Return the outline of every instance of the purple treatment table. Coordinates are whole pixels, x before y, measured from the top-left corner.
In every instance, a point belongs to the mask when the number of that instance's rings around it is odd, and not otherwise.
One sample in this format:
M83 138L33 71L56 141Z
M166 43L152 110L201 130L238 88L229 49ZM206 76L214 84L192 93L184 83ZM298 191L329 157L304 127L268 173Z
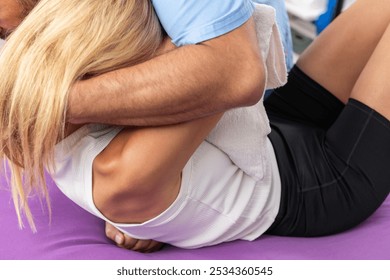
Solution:
M194 250L188 250L167 246L158 252L150 254L143 254L122 249L117 247L104 236L104 222L93 216L79 207L63 195L52 182L48 182L52 204L52 220L50 224L47 212L35 198L30 201L37 227L38 233L33 234L27 225L23 230L18 229L17 221L10 194L3 178L1 178L0 197L0 223L1 227L0 250L0 260L132 260L242 260L336 260L347 259L354 260L358 259L367 260L390 260L390 196L385 202L369 219L357 227L344 233L328 237L314 238L296 238L269 236L265 235L253 242L237 241Z

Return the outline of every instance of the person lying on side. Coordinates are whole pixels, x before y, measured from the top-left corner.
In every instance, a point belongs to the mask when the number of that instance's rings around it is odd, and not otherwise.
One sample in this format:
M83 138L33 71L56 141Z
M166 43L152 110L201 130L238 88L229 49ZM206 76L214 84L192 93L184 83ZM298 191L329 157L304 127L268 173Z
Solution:
M91 125L77 129L62 141L61 130L53 120L58 112L64 112L65 108L60 102L58 111L47 105L48 95L41 99L46 103L27 117L24 110L15 110L17 101L9 96L3 97L15 84L8 81L13 75L8 75L0 84L2 97L1 108L4 113L0 122L5 155L10 159L14 171L27 171L31 177L47 162L55 180L66 194L80 205L136 238L143 239L147 238L185 248L195 248L240 239L252 240L264 233L291 236L318 236L337 233L349 229L363 221L377 209L389 193L389 176L386 168L390 159L389 106L385 101L389 85L385 75L389 61L386 50L390 40L389 25L390 9L386 1L377 0L373 10L372 1L360 0L334 22L304 54L290 74L288 83L274 92L265 104L272 130L269 136L268 120L262 118L264 112L253 121L260 122L260 130L253 133L260 138L262 146L252 151L262 159L254 175L250 175L232 160L232 155L207 140L224 118L219 114L185 123L159 127L131 128ZM14 51L23 31L22 24L11 37L1 57L0 64ZM39 139L44 129L51 131L50 127L57 128L56 137ZM81 77L96 75L95 71L81 71ZM43 117L41 126L36 125L45 113L54 114L53 118ZM22 204L26 202L23 191L18 191ZM38 156L43 148L48 149L41 160ZM75 186L64 185L71 177ZM233 142L233 148L240 149L240 142ZM70 79L69 84L64 86L66 92L74 80ZM344 47L353 42L354 50ZM31 28L31 22L25 20L24 25ZM352 23L358 14L361 21ZM24 125L23 116L27 119L29 125ZM87 52L73 53L76 57ZM235 135L244 139L249 135ZM241 110L238 117L246 112Z
M151 3L157 11L160 21L176 46L185 46L150 60L147 64L143 63L108 73L74 86L68 98L67 120L78 123L81 119L88 119L88 122L106 122L114 124L137 124L141 123L149 125L168 124L182 122L190 118L197 118L245 104L255 96L260 97L261 90L258 83L258 75L255 71L259 62L253 39L253 28L248 20L253 10L253 2L269 5L276 9L276 19L282 34L288 68L291 69L292 55L291 38L284 1L280 0L228 0L211 5L208 1L182 0L155 0ZM0 23L2 38L11 32L36 4L39 0L0 0L1 12ZM107 224L107 235L114 240L116 235L122 241L129 241L129 236L124 236ZM202 89L213 88L213 94ZM169 111L168 107L174 111L179 108L180 113ZM245 67L249 62L254 63L251 67ZM158 96L154 86L158 84ZM161 71L162 68L174 70ZM119 79L121 83L113 86ZM95 106L90 106L92 99ZM173 107L172 104L181 104Z

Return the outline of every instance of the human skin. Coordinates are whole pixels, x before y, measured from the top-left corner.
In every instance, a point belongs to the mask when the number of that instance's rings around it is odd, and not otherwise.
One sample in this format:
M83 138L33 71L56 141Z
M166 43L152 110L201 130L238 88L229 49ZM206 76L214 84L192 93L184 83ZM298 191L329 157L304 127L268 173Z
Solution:
M303 54L296 64L309 76L313 78L345 103L351 97L358 100L374 109L390 120L390 101L389 97L390 85L388 77L388 67L390 60L388 49L390 42L390 6L386 0L378 0L374 2L366 0L360 0L341 16L327 29L319 37ZM130 239L121 242L128 243L137 248L139 241L135 243ZM126 220L120 213L113 214L112 218L118 218ZM174 193L178 190L168 187L163 188ZM142 241L144 246L148 246L150 241ZM149 197L150 191L143 195ZM114 236L110 231L107 236ZM142 182L136 185L143 186ZM155 176L152 180L158 180ZM146 187L149 182L146 180ZM351 45L355 47L345 47ZM131 192L136 192L136 188ZM153 176L144 176L148 178Z
M388 0L377 0L373 1L365 0L358 0L328 27L321 34L300 57L297 64L304 72L319 83L345 104L354 91L354 97L376 110L385 105L387 98L381 98L375 105L373 100L368 101L375 98L376 94L372 94L373 90L370 80L365 81L363 86L363 80L358 80L378 45L386 30L390 21L390 5ZM388 71L372 71L375 75L375 80L384 75L388 76ZM357 92L362 90L364 85L365 90L361 97ZM387 110L378 110L381 113L385 115ZM388 80L388 78L383 78L383 81Z
M264 68L258 46L253 19L250 20L232 32L211 40L196 45L192 45L176 48L141 64L111 72L92 79L82 81L76 84L70 94L68 112L68 121L72 123L88 123L93 122L126 125L144 126L174 124L195 119L236 107L256 104L262 95L264 86Z
M200 44L176 48L171 44L166 44L166 50L164 54L142 64L132 67L105 74L97 78L78 83L70 93L67 117L70 123L100 122L105 123L144 126L174 124L210 115L235 107L254 104L261 98L264 86L264 71L258 48L258 44L253 21L250 20L241 27L227 34ZM135 239L121 233L110 224L106 224L106 235L119 246L129 249L146 252L154 251L160 248L161 244L155 241ZM89 106L93 100L94 107Z
M222 36L198 44L176 48L171 47L171 51L139 65L114 71L95 78L78 82L70 93L68 110L67 115L69 122L77 124L94 122L127 125L147 126L172 124L190 120L225 111L231 108L255 104L262 96L264 85L264 69L261 59L253 20L249 20L239 28ZM0 0L0 22L1 34L3 38L18 26L25 14L19 2L15 0ZM90 106L92 101L95 106Z
M1 39L5 39L6 35L14 29L19 25L23 18L23 9L19 3L17 1L13 0L0 0L0 37Z
M261 98L265 82L263 64L259 53L253 20L250 20L241 27L227 34L197 45L176 48L171 44L165 42L158 56L149 61L134 67L123 69L81 82L76 85L70 95L68 113L69 120L79 124L86 122L104 122L131 125L149 125L174 124L181 123L177 126L191 127L195 134L199 127L209 124L209 120L214 118L213 114L222 112L227 109L234 107L254 104ZM1 26L5 34L10 32L20 23L23 16L23 11L16 0L0 0L0 5L6 13L1 15L3 20ZM72 118L72 112L77 112L77 107L84 114L90 114L93 109L92 118ZM188 137L188 150L194 150L193 137ZM69 133L79 126L68 126ZM94 107L90 106L90 100L94 100ZM87 91L85 95L81 94L80 89ZM109 183L119 188L120 184L116 186L114 181ZM115 114L125 112L125 116ZM184 124L188 120L195 121ZM129 116L129 112L136 115Z
M326 88L335 94L339 99L344 101L351 96L359 100L373 108L388 118L390 118L388 98L387 94L390 86L386 74L390 58L387 51L387 47L390 42L390 30L388 26L390 11L386 1L378 1L374 4L382 5L382 9L369 9L368 1L361 0L332 25L302 56L298 64L307 74L317 80ZM116 213L109 213L113 208L108 206L112 197L105 196L104 201L97 203L102 209L106 208L109 216L118 221L126 221L130 219L120 215L128 215L128 209L115 209ZM144 181L133 188L132 182L124 189L118 188L119 193L114 193L114 197L120 194L131 199L139 186L152 186L153 182ZM178 175L174 174L172 182L168 177L169 184L161 190L165 190L174 195L177 191L177 183ZM137 213L138 217L133 221L137 222L147 219L156 213L148 213L143 210ZM107 175L111 176L118 172L117 168L107 169L107 162L102 162L103 172L113 172ZM363 20L350 24L351 19L355 18L359 15L365 15L371 20ZM356 48L345 48L346 43L350 45L352 41ZM146 188L141 190L147 192L144 197L149 197L150 191ZM331 77L335 70L337 74L337 79ZM168 203L176 196L172 195L170 199L164 200ZM161 206L155 211L158 212L165 207ZM134 175L127 179L134 181ZM204 122L210 125L210 119ZM150 176L141 176L145 178L153 178ZM126 141L118 146L128 143ZM343 28L346 32L340 32ZM148 207L148 211L154 210ZM97 173L102 172L96 169ZM124 166L120 164L116 166Z

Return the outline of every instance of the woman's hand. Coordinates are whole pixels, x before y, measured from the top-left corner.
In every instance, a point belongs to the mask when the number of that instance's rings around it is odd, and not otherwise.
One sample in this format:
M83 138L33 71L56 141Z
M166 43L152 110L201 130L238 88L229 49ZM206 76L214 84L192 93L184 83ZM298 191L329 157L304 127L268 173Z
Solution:
M113 241L120 247L126 249L135 251L143 253L151 253L160 250L165 244L152 240L142 240L133 238L121 232L116 228L110 224L106 222L105 232L107 237Z

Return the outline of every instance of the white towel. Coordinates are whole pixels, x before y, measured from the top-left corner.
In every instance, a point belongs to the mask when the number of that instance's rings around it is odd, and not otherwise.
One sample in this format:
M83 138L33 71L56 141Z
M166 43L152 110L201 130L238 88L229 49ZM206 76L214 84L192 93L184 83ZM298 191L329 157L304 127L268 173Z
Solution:
M267 136L270 132L269 122L263 104L263 98L256 105L248 107L232 109L226 112L215 128L212 131L206 140L226 153L234 163L246 173L259 181L264 178L268 154L266 142ZM271 7L266 5L256 4L256 8L253 16L256 26L259 44L266 70L266 89L276 88L286 83L287 79L287 75L284 52L276 22L275 10Z
M253 15L253 18L255 22L259 46L265 63L267 73L266 80L266 89L271 89L279 87L283 85L287 82L287 73L284 50L279 31L276 22L276 12L274 8L266 5L256 4L256 9Z

